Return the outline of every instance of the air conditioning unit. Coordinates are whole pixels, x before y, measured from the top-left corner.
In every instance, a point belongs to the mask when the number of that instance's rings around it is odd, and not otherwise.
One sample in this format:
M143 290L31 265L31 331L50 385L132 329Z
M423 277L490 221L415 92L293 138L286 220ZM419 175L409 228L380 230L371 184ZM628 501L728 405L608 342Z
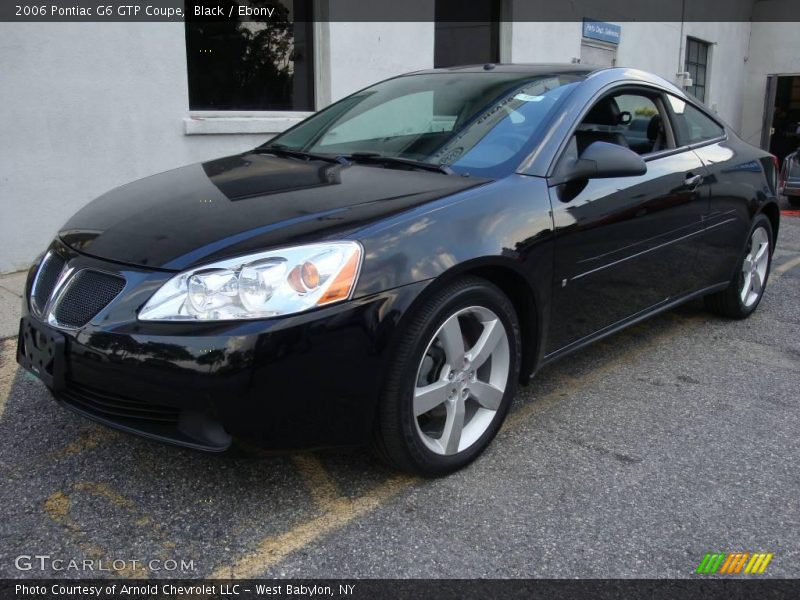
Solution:
M692 80L689 72L685 71L683 72L676 73L676 83L679 87L688 88L693 85L693 80Z

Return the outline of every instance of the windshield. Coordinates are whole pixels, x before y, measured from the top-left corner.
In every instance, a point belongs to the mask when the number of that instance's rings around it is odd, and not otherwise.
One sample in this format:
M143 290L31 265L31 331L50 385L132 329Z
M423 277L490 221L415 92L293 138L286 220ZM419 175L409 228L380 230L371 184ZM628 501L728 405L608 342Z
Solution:
M392 157L448 166L457 172L493 177L512 172L536 144L542 126L557 104L584 77L573 74L552 74L535 76L496 72L446 72L404 76L382 82L343 99L269 142L288 149L335 156L350 156L367 153L374 156Z

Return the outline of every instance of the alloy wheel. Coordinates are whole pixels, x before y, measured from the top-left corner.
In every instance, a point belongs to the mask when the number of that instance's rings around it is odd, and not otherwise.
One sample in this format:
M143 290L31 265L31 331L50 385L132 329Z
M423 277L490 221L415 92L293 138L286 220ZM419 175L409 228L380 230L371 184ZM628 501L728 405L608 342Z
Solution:
M454 455L467 449L479 439L493 421L502 402L507 384L510 366L510 345L507 331L501 319L492 311L485 307L473 306L458 311L445 320L429 342L418 369L413 401L413 413L417 431L423 443L433 452L440 455Z
M742 283L740 291L741 301L745 307L749 307L756 303L763 290L769 264L769 235L763 227L757 227L751 234L748 252L742 263Z

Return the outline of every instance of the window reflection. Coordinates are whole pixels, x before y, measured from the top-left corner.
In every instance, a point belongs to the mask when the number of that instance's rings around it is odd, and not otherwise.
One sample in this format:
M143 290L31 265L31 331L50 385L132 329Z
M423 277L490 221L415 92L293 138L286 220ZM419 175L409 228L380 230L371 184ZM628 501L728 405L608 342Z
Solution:
M194 1L186 1L186 43L190 110L313 110L313 72L312 29L310 3L306 0L250 0L246 6L275 8L270 15L216 20L221 17L194 17ZM228 0L219 3L225 14L239 15L239 2Z

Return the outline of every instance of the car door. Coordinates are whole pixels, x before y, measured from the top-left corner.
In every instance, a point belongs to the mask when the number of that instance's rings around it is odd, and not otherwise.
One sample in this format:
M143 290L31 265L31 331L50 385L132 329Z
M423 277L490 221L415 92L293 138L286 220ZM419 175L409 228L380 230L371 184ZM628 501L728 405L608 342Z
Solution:
M700 239L700 260L698 264L702 285L709 286L729 281L738 263L749 230L751 218L751 200L765 194L764 169L769 167L770 159L757 150L726 134L724 127L700 108L669 94L667 108L670 113L676 137L681 144L690 145L709 173L709 208L704 222L705 230Z
M640 153L646 162L647 173L639 176L590 180L549 186L554 224L554 276L550 325L545 354L551 356L575 346L661 305L693 288L697 283L696 256L708 200L707 172L699 158L688 148L676 148L662 94L650 90L625 88L602 97L578 126L561 160L577 157L592 140L626 145ZM636 118L649 118L647 144L641 138Z

